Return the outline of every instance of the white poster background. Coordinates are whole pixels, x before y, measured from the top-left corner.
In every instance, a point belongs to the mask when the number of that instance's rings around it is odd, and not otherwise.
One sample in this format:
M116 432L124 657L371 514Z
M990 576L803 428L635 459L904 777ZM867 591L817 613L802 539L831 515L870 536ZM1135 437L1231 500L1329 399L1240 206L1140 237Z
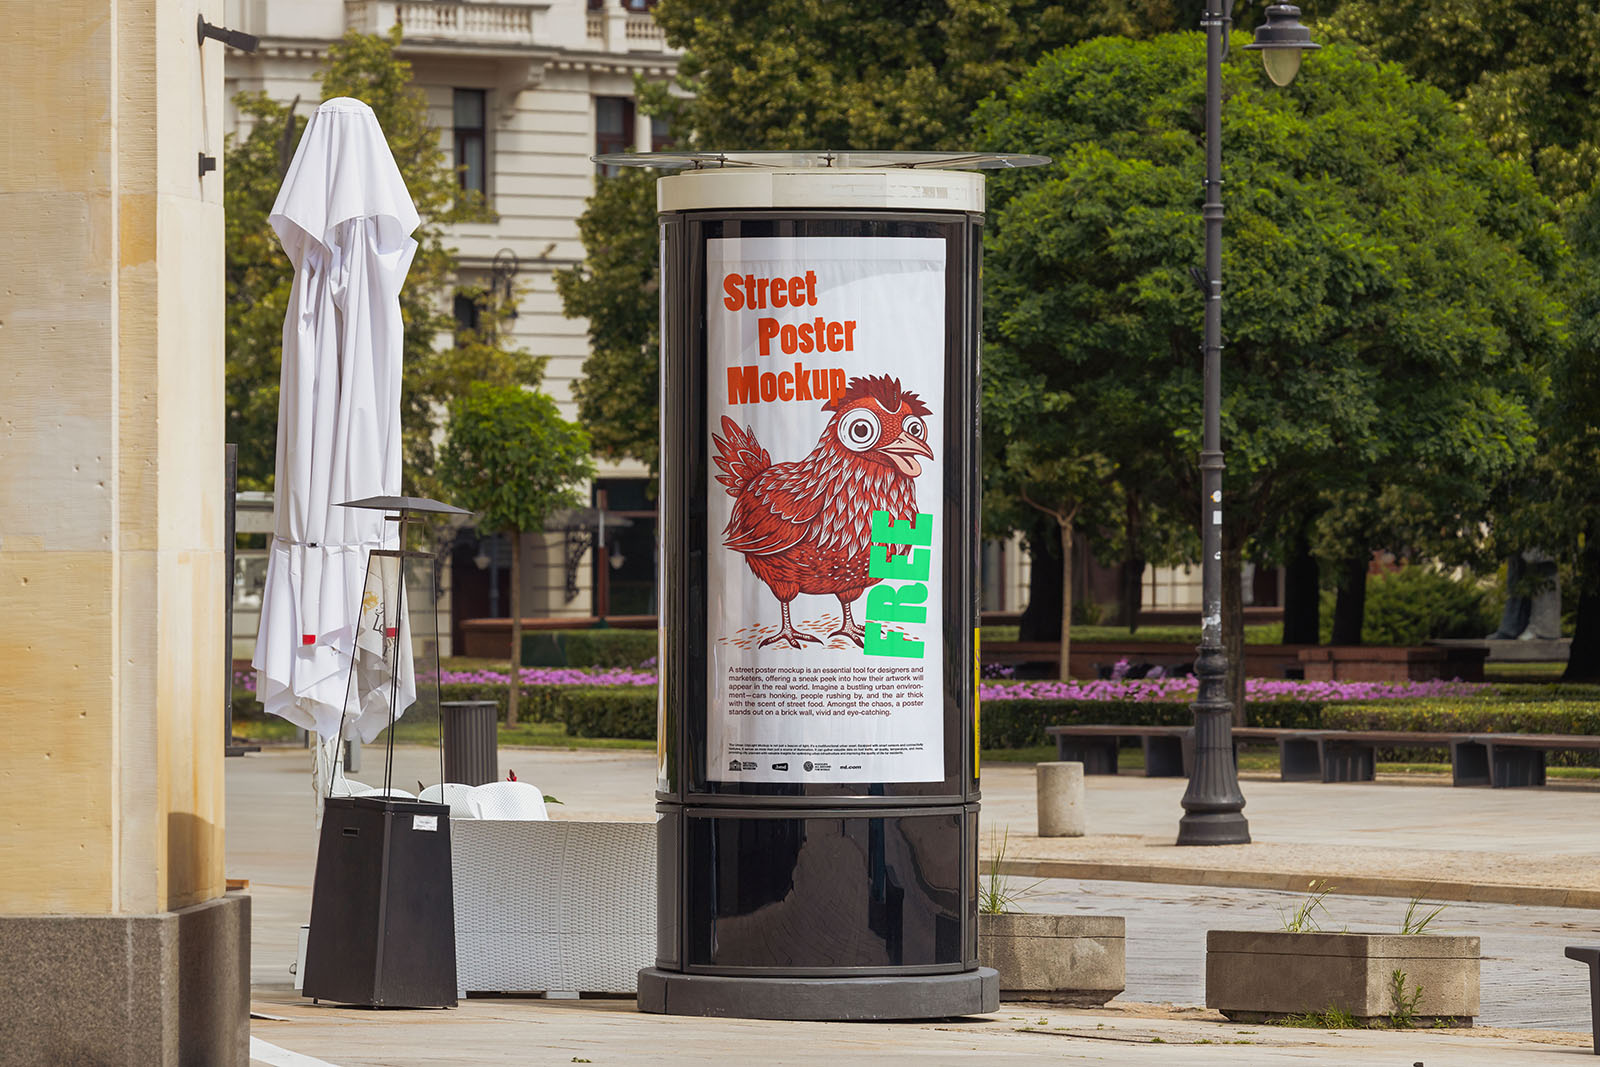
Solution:
M929 548L912 549L928 566L925 624L878 624L923 643L920 658L869 655L846 636L829 636L842 622L841 602L835 595L800 593L790 604L793 628L821 639L792 649L786 641L760 645L780 631L781 603L740 552L725 545L735 500L716 478L723 471L710 463L708 545L708 779L720 782L927 782L943 780L942 546L936 533ZM796 364L808 375L807 385L887 374L931 409L923 420L932 458L919 457L922 472L914 479L916 510L942 523L946 245L937 238L732 238L707 241L708 421L712 437L724 437L723 416L751 433L773 466L803 463L817 448L833 417L817 398L731 403L728 367L756 368L793 396ZM782 279L782 303L799 294L808 271L814 276L803 292L817 301L800 307L728 308L727 276ZM840 323L840 329L815 331L838 342L850 338L851 351L782 352L782 335L768 338L769 355L760 356L762 318L788 326ZM853 621L872 630L867 588L851 606ZM725 454L713 439L706 442L712 457Z

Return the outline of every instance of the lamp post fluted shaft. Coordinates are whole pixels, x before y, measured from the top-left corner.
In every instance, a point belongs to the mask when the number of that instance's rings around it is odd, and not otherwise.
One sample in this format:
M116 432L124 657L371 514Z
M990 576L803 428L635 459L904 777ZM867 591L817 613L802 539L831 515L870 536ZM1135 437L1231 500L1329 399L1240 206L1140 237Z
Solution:
M1205 229L1205 298L1203 382L1203 436L1199 462L1202 486L1202 633L1196 664L1198 687L1194 713L1194 754L1177 841L1178 845L1243 844L1250 840L1233 754L1231 705L1226 694L1227 657L1221 641L1221 562L1223 453L1221 447L1221 252L1223 219L1221 161L1222 62L1227 52L1232 0L1210 0L1202 24L1207 33L1207 75L1205 133L1207 168L1203 214Z

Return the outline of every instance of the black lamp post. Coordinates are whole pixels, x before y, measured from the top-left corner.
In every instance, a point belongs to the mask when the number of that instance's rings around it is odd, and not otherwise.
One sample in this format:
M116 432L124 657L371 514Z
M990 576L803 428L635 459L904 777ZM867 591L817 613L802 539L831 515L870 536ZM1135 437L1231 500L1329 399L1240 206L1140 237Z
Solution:
M1232 0L1211 0L1201 22L1207 33L1206 151L1207 155L1206 198L1203 209L1205 228L1205 300L1203 386L1203 434L1200 464L1202 483L1202 634L1196 665L1198 692L1194 706L1194 756L1176 842L1180 845L1244 844L1250 840L1233 754L1231 705L1225 692L1227 661L1221 640L1221 546L1223 458L1220 427L1221 372L1221 249L1223 210L1221 199L1221 68L1228 46ZM1285 86L1295 78L1304 51L1318 48L1299 19L1299 8L1281 3L1267 8L1265 20L1248 49L1262 51L1265 67L1274 84Z

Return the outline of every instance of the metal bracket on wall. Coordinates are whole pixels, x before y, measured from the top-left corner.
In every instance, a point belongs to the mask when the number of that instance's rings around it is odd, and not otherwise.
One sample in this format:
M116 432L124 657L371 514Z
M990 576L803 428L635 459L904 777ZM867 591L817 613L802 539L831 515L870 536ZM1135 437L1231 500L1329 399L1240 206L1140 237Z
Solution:
M579 591L577 579L580 564L595 539L594 531L586 526L568 526L565 531L565 599L568 604L577 597Z

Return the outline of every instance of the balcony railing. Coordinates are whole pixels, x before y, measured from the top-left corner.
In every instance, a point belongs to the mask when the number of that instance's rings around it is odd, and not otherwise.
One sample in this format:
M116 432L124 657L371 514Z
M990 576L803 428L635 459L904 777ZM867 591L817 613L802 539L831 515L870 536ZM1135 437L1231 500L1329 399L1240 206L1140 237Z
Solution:
M453 2L446 0L346 0L346 25L365 33L382 34L398 23L407 41L446 41L454 43L488 45L533 45L536 4Z
M663 30L648 13L629 11L614 3L609 3L600 10L592 10L587 13L586 32L589 43L592 48L613 53L632 53L649 52L676 55L678 51L667 47Z

